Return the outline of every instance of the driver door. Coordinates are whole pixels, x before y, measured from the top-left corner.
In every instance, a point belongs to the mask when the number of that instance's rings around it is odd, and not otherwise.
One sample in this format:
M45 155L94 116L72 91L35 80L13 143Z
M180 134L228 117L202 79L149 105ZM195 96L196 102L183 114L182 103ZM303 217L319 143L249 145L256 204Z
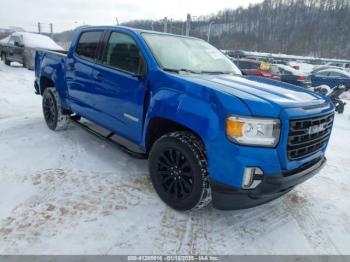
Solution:
M14 39L14 44L12 48L12 60L21 63L23 63L23 57L24 47L22 39L18 36L15 36Z
M113 31L107 38L104 50L102 56L92 70L92 91L94 94L93 102L95 111L100 114L100 118L104 125L108 127L116 133L135 142L140 142L142 137L143 111L143 106L146 89L147 80L146 71L146 63L141 51L135 39L130 35L123 32Z
M15 36L11 36L8 43L6 47L7 54L5 55L7 55L7 59L11 60L12 61L13 61L14 55L14 50Z

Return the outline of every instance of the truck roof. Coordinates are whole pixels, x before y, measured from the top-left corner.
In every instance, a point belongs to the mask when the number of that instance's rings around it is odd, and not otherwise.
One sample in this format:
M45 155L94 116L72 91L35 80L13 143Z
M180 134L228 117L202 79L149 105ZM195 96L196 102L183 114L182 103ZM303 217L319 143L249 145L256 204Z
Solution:
M85 26L87 27L83 27L78 31L85 31L97 29L109 30L118 29L122 29L139 34L144 33L148 33L164 35L170 35L174 36L190 38L194 39L198 39L199 38L189 36L181 35L156 31L142 29L125 26Z

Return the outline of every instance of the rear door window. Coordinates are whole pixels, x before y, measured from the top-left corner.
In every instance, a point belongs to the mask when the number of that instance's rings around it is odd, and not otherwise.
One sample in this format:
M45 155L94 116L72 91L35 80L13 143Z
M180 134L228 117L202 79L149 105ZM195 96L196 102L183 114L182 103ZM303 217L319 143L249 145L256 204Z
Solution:
M103 33L103 31L88 31L90 32L86 32L82 33L78 42L76 50L76 54L80 57L87 60L94 61L95 58L97 53L97 49L101 38Z
M22 41L20 37L16 36L14 38L14 43L18 44L16 45L21 45L22 43Z
M315 73L318 75L316 76L319 76L324 77L329 75L329 72L327 71L322 71L320 72Z

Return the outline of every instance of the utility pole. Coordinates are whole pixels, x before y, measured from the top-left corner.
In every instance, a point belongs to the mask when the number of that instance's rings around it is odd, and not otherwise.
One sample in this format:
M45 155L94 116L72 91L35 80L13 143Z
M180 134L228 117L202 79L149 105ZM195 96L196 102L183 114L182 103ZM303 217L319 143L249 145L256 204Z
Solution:
M166 16L164 19L164 32L167 32L167 25L168 21Z
M53 37L53 23L50 23L50 33L52 39Z
M40 35L41 31L41 24L42 23L38 22L38 32Z
M214 21L211 21L209 24L208 32L207 37L207 42L210 43L210 36L212 24L214 24Z
M152 19L151 26L151 30L154 31L154 21Z
M189 36L190 30L191 16L190 14L187 14L186 27L186 36Z

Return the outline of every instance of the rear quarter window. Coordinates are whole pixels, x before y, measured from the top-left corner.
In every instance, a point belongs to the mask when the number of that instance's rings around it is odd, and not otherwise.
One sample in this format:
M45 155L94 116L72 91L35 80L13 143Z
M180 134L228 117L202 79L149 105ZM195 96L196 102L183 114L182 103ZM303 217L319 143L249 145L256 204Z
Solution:
M345 75L341 73L337 72L331 72L330 71L329 76L336 77L345 77Z
M86 32L82 33L79 39L76 50L76 54L80 57L87 60L94 61L94 60L96 56L98 46L103 33L103 31L88 31L90 32Z

